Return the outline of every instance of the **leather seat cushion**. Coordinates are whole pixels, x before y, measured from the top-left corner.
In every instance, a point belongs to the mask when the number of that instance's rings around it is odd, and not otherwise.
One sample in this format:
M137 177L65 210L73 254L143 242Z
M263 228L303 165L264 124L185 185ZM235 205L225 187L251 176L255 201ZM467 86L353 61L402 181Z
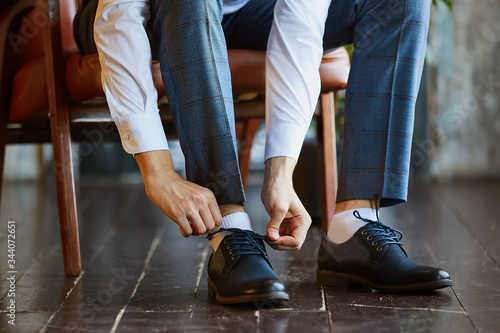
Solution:
M228 51L229 62L231 73L233 89L233 93L238 94L251 92L256 93L265 93L265 51L248 50L235 49ZM101 70L97 55L87 55L73 54L68 61L66 71L67 88L74 100L81 102L100 96L104 96L100 80ZM344 48L339 48L324 55L320 70L323 91L334 91L346 88L350 65L349 55ZM153 67L153 78L160 96L165 94L165 90L162 82L159 62L154 62Z
M29 59L17 72L14 79L10 115L10 122L21 122L35 113L48 110L47 89L45 79L45 66L43 58ZM101 80L101 69L97 54L82 55L74 51L68 55L66 66L66 79L67 89L71 97L78 102L84 102L94 98L104 96ZM258 93L265 93L265 52L250 50L228 50L233 86L233 93L237 94L253 92ZM339 48L324 55L320 70L323 91L335 91L346 87L350 66L349 56L345 48ZM164 89L161 78L160 66L156 61L153 66L153 78L160 96L164 95Z

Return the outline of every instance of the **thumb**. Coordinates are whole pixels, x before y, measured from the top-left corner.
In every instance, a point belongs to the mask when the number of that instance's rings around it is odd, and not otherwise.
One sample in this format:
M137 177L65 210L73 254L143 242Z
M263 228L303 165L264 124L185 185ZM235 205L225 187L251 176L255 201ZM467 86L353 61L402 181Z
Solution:
M280 237L279 232L281 224L286 216L286 210L279 208L277 208L271 211L271 219L267 226L266 233L267 237L272 241L277 241Z

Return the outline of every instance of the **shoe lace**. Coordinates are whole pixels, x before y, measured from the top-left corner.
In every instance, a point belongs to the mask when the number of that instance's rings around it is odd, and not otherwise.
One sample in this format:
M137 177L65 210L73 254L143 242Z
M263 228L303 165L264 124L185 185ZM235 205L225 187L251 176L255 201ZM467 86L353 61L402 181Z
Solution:
M400 230L396 229L384 224L379 220L376 221L364 218L360 214L356 209L353 214L356 218L365 222L369 224L362 233L365 234L369 234L366 239L370 240L373 239L372 245L378 245L377 249L381 250L383 246L391 244L396 244L401 246L401 249L403 245L400 241L403 239L403 234ZM378 220L378 213L377 218Z
M252 231L248 230L244 230L236 228L222 228L212 234L206 235L209 240L216 234L224 231L228 231L232 232L229 237L225 237L223 241L229 250L229 253L234 257L240 255L255 254L259 254L268 257L264 244L262 241L265 237Z

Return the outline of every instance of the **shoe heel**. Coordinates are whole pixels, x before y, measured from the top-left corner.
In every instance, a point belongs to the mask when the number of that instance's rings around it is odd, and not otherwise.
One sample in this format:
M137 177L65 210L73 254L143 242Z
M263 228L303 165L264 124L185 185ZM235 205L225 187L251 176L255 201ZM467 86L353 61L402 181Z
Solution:
M329 271L325 271L319 270L317 272L317 283L321 285L323 285L341 288L347 288L351 283L351 281L345 277L340 275L336 275L336 274Z
M215 291L210 281L210 279L207 279L207 283L208 297L210 300L216 300L216 296Z

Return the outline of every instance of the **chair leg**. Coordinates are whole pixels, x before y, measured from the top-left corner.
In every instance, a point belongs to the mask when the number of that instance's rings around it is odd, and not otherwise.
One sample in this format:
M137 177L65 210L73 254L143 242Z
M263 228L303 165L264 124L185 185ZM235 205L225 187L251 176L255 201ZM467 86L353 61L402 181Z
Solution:
M322 226L323 232L327 230L335 209L337 186L337 169L336 148L335 125L334 92L321 93L320 102L321 113L318 119L317 136L319 145L320 169L321 202L322 214Z
M75 191L71 153L71 145L70 126L67 103L67 97L65 75L65 62L62 45L59 1L55 0L37 1L36 4L40 11L48 14L49 22L43 26L43 36L49 107L50 114L51 136L54 154L54 163L61 235L65 272L67 276L78 276L81 272L80 254L78 230Z
M240 172L243 184L245 188L247 183L250 172L250 158L251 150L255 136L259 128L261 120L259 119L248 119L245 123L239 151L239 160Z
M65 272L67 276L78 276L81 272L80 250L79 241L75 191L73 169L71 151L71 142L69 120L68 116L66 112L58 112L57 116L51 116L51 127L52 141L54 156L54 164L56 183L60 228Z

